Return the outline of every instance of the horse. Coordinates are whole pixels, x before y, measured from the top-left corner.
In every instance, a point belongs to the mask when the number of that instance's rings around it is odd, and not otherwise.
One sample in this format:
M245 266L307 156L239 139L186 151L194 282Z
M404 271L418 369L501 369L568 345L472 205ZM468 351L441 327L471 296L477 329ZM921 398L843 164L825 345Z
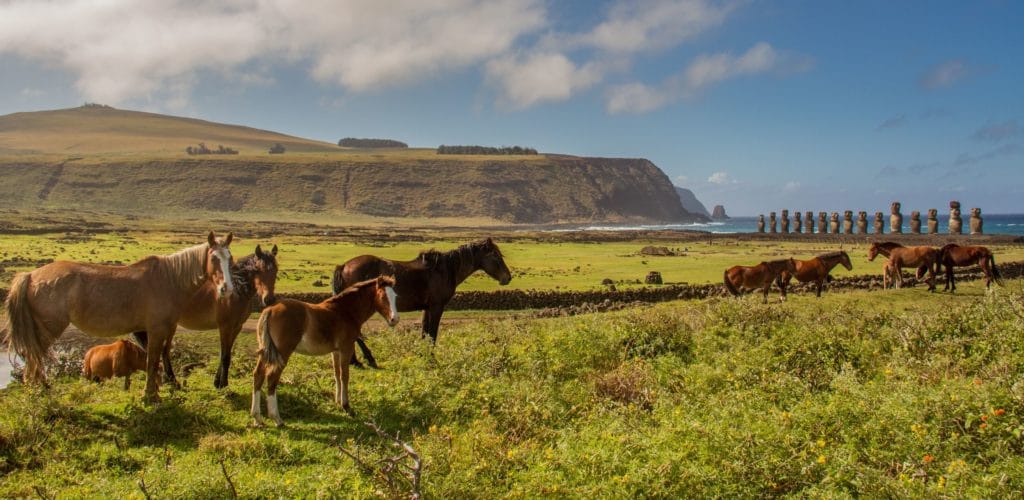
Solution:
M148 330L146 400L153 403L159 400L158 368L160 355L175 333L176 325L188 301L209 278L220 296L230 296L234 290L229 270L232 260L229 247L233 234L219 240L211 230L206 242L165 256L150 256L130 265L109 265L63 261L53 262L30 272L17 274L12 281L5 304L9 325L6 341L13 351L25 361L25 381L46 384L44 363L50 356L50 347L71 323L92 336L110 337L141 330Z
M979 246L962 246L952 243L944 246L940 249L939 266L945 265L946 284L944 289L954 293L956 289L953 271L953 266L968 266L976 264L980 266L986 278L986 288L990 287L992 281L994 280L1001 286L1003 285L1001 276L995 263L993 254L987 247ZM937 269L941 272L941 268Z
M447 252L432 250L421 252L416 259L409 261L397 261L366 255L356 257L335 268L331 285L336 294L349 285L382 275L393 275L396 281L395 288L398 295L398 310L402 312L423 310L422 332L424 336L429 335L432 342L436 343L440 320L446 306L453 296L457 286L476 271L482 270L501 285L508 285L512 277L500 250L491 238L466 244ZM371 352L362 339L358 339L359 346L370 367L377 367ZM353 365L361 366L358 360L353 356Z
M790 280L795 277L800 283L816 282L816 296L820 298L824 282L831 279L829 274L834 267L841 264L848 270L852 270L852 264L848 255L845 251L841 250L817 256L808 260L796 260L796 273L783 271L777 283L782 289L788 287Z
M887 289L894 286L895 273L895 269L891 261L887 260L883 263L882 282L882 290Z
M185 307L178 322L180 326L193 330L207 330L218 328L220 336L220 361L214 381L215 389L227 387L233 345L251 311L250 305L254 296L258 295L264 308L276 302L274 291L278 269L276 258L278 249L275 244L269 252L264 252L258 244L255 252L236 261L229 269L235 291L233 295L218 299L214 283L208 281L195 293ZM164 348L162 356L165 380L173 384L177 384L169 353L169 345ZM147 335L144 330L133 334L142 346L147 346Z
M398 323L399 315L396 304L395 280L387 275L357 283L316 305L286 298L261 312L257 327L257 336L260 350L254 374L251 413L255 426L263 426L260 408L262 385L267 382L267 414L279 426L284 425L278 410L276 389L281 375L291 355L296 352L306 355L321 355L332 354L336 385L335 400L349 415L355 415L350 406L348 392L349 362L354 352L354 341L361 336L360 327L376 312L386 319L390 327Z
M922 277L921 269L926 269L929 275L928 282L928 291L935 291L936 287L935 281L936 275L936 269L939 265L939 249L927 246L915 246L913 247L900 247L894 248L890 251L889 260L890 271L893 275L894 284L897 289L902 287L903 281L902 268L908 267L917 268L917 279Z
M131 374L136 371L146 369L147 353L143 348L136 344L127 340L122 339L108 345L102 345L93 347L86 352L83 362L83 377L89 380L98 381L104 380L114 377L125 377L124 390L129 390Z
M767 297L772 283L778 281L783 272L796 273L797 269L795 260L791 258L763 262L754 266L734 266L724 271L723 281L728 291L735 296L740 296L739 287L754 288L763 288L764 303L767 303ZM786 300L786 289L782 286L780 300Z

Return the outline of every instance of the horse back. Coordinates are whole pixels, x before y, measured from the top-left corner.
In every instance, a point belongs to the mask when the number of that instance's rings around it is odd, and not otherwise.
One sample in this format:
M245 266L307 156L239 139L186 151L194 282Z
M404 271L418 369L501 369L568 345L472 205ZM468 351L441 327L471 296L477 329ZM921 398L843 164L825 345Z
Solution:
M145 314L152 297L161 293L160 287L148 283L147 269L142 266L119 266L63 261L57 261L39 268L31 272L30 303L38 315L53 320L55 325L66 319L87 333L100 336L114 336L133 331L145 329Z
M397 295L397 309L402 312L425 309L428 301L428 291L431 287L431 272L425 268L419 260L405 261L395 261L381 258L371 255L363 255L349 260L336 271L335 276L334 294L338 293L348 286L384 275L393 275L395 279L395 291Z

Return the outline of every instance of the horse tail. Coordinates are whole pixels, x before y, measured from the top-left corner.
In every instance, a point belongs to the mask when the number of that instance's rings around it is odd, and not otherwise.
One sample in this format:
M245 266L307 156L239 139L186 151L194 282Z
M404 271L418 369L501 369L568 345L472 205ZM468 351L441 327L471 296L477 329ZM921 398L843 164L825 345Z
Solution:
M52 342L47 333L38 329L28 302L28 294L31 281L31 273L19 273L13 279L5 304L8 321L7 335L4 339L10 350L22 358L26 364L26 378L44 374L44 362L50 358L49 346Z
M264 360L268 366L282 366L282 356L274 344L270 329L269 320L270 310L266 309L260 316L258 321L257 328L260 338L259 342Z
M992 253L989 253L987 259L992 271L993 277L998 285L1005 286L1002 280L1002 276L999 272Z
M87 351L83 361L82 374L84 379L91 380L92 378L91 359L93 355L94 351L90 350Z
M736 287L732 283L729 278L728 271L729 270L725 270L723 274L724 282L726 289L734 296L739 296L740 294Z
M335 296L342 291L345 287L343 275L344 267L343 265L338 265L335 269L332 278L332 291Z

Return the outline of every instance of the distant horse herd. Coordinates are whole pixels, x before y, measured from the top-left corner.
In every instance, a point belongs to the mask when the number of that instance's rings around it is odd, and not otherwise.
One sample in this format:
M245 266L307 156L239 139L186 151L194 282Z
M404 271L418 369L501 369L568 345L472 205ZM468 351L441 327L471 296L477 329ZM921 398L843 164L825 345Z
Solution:
M249 316L251 303L257 295L264 307L257 322L258 355L254 372L251 413L255 425L262 425L261 405L265 386L267 414L277 425L283 425L277 402L277 386L291 354L332 355L336 385L335 402L351 415L348 391L349 365L362 366L355 353L357 343L368 365L378 366L361 333L361 326L376 313L394 327L401 312L423 310L422 333L436 343L440 319L459 284L480 269L504 286L513 279L500 250L490 237L447 251L426 250L410 261L394 261L370 255L357 256L336 267L332 280L333 296L316 305L290 299L277 300L274 291L278 269L276 244L268 252L257 246L254 253L235 261L230 252L232 233L220 239L211 231L206 242L165 256L150 256L128 266L57 261L14 277L5 305L9 325L5 342L25 362L24 382L46 384L45 363L51 356L51 347L70 324L95 337L113 337L131 333L137 342L123 340L88 350L83 363L83 376L92 381L124 376L127 390L133 371L146 369L146 401L158 401L161 359L166 382L177 385L170 355L172 340L178 325L194 330L220 330L220 363L213 384L219 389L227 386L233 344ZM953 267L979 264L989 283L1001 280L991 251L979 246L910 247L887 241L870 245L869 261L880 255L888 257L883 274L883 286L892 280L897 289L903 284L901 268L916 268L918 279L928 272L929 290L935 291L935 278L945 265L946 290L955 291ZM761 289L765 303L773 283L780 289L783 301L790 282L815 283L818 298L836 265L853 268L848 254L840 249L808 260L785 259L766 261L754 266L733 266L724 272L725 289L737 296L744 289Z

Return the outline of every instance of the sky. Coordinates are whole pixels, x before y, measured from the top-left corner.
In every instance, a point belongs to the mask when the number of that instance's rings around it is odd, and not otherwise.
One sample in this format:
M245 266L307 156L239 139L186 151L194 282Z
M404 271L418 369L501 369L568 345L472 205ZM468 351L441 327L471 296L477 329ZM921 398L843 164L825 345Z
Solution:
M990 213L1024 213L1024 2L1005 0L949 1L705 0L580 1L576 0L146 0L0 0L0 114L73 107L89 102L256 127L331 142L344 137L391 138L419 147L455 144L532 147L544 152L589 156L647 158L660 167L676 185L691 188L707 207L722 203L731 215L753 215L775 211L887 211L891 201L902 201L904 213L936 207L945 213L952 198Z

